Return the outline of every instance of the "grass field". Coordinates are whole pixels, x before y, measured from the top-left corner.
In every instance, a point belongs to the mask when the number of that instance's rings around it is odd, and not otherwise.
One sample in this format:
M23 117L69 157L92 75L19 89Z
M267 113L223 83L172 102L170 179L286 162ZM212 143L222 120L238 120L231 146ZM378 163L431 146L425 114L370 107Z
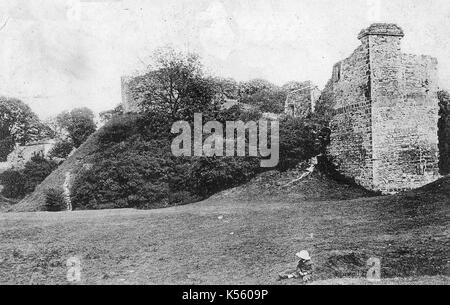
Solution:
M366 260L370 257L381 258L382 284L449 284L450 268L450 236L448 218L450 210L450 201L448 196L422 196L417 193L398 196L378 197L365 197L348 200L333 200L275 195L263 199L252 200L237 196L216 196L202 202L188 205L148 211L130 210L81 211L53 213L40 212L26 213L0 213L0 282L4 284L66 284L66 260L72 256L80 257L82 266L81 282L87 284L300 284L296 281L276 282L277 273L296 264L295 253L303 248L310 251L315 267L314 281L318 284L365 284Z

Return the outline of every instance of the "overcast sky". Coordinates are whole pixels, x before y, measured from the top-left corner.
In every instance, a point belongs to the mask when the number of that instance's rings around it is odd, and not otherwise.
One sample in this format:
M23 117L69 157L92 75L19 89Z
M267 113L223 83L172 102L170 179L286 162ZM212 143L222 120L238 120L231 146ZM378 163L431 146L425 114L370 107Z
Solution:
M196 0L31 0L0 0L0 95L19 97L27 103L43 118L74 107L87 106L97 112L112 108L120 102L120 76L130 74L144 67L153 49L159 46L170 44L181 49L199 52L210 73L240 80L263 78L280 85L291 80L311 80L322 88L331 75L332 65L351 54L358 45L357 35L359 31L374 22L395 22L404 29L403 51L407 53L426 54L438 57L442 88L450 88L450 1L446 0Z

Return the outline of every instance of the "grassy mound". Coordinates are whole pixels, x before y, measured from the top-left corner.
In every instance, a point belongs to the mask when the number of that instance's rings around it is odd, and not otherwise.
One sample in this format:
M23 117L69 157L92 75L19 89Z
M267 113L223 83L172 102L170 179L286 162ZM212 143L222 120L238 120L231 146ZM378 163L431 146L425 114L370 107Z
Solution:
M357 198L374 196L377 194L367 190L359 186L337 181L327 176L316 171L299 180L299 178L304 173L309 164L304 163L291 170L285 171L274 170L262 173L258 175L249 182L243 185L222 192L214 196L214 198L228 198L238 200L248 201L272 197L289 202L294 202L300 200L345 200Z

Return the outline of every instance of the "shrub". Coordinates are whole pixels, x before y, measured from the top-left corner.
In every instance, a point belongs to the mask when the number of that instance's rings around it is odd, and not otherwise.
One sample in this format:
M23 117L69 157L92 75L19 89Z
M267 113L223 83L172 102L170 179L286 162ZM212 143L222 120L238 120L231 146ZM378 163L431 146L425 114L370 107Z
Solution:
M49 155L50 158L57 158L66 159L72 151L74 148L73 142L70 140L61 140L56 143L54 147L50 150Z
M301 162L309 159L317 155L321 152L321 143L319 136L321 129L321 124L316 123L314 119L306 119L287 117L280 121L280 141L279 145L280 151L280 158L278 166L278 169L285 170L294 167Z
M25 178L23 171L19 170L10 169L0 174L0 184L3 185L3 189L1 195L7 198L21 198L26 195L25 186L26 183Z
M7 158L10 153L14 150L15 143L12 137L7 137L3 139L0 139L0 162L4 162L7 161Z
M188 179L189 183L188 185L195 193L204 198L225 189L241 184L248 181L260 171L259 158L233 157L210 157L208 158L198 158L190 166Z
M67 205L64 193L62 189L55 188L52 188L48 189L44 192L45 196L45 210L48 211L53 212L62 211L66 210L67 206Z
M258 107L262 112L281 113L284 111L284 104L287 96L285 92L278 88L271 88L269 89L263 89L259 90L253 94L242 98L242 102L251 105Z
M125 140L138 133L136 126L139 115L135 114L127 114L114 117L109 121L105 125L97 134L99 144L102 146L106 146L112 144L119 143Z
M35 154L25 165L23 170L23 174L25 179L25 193L32 193L39 184L56 169L58 165L55 161L46 159L42 154Z
M163 206L167 204L167 195L169 192L166 176L170 160L156 157L151 152L137 151L133 149L123 150L119 147L114 149L115 153L108 153L103 159L98 161L91 169L81 172L75 179L72 189L72 200L74 209L126 208L148 208L158 206Z

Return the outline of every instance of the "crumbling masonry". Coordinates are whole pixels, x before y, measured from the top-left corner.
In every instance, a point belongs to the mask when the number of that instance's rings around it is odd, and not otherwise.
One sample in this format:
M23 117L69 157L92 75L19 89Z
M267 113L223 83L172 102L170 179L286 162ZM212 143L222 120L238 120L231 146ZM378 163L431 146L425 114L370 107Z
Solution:
M339 171L369 189L390 193L422 186L439 178L438 159L438 114L439 110L437 94L438 89L437 60L429 56L418 56L401 53L401 40L404 36L402 29L393 24L373 24L358 35L361 44L350 57L336 64L333 69L332 79L328 83L323 92L332 95L334 114L331 123L331 141L329 152Z
M315 105L320 96L320 90L310 81L306 81L301 84L301 87L291 91L287 93L287 98L285 102L285 113L292 116L299 117L305 117L309 114L314 111Z

